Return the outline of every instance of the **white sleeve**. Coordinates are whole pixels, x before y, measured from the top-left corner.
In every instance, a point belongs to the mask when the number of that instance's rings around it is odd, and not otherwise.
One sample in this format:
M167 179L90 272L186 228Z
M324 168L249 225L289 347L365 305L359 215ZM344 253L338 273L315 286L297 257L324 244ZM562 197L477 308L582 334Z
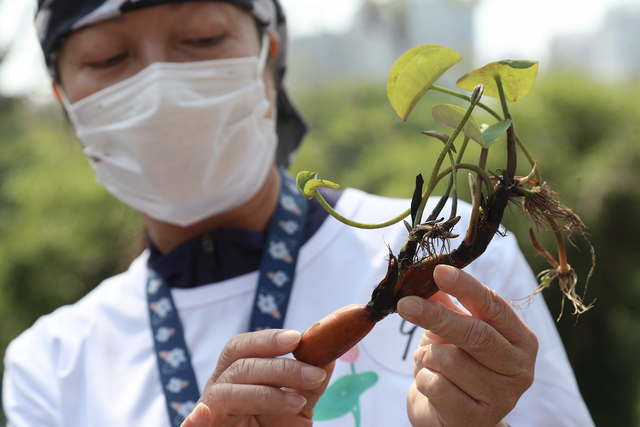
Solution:
M12 427L50 427L59 426L59 411L58 380L55 374L55 357L52 353L55 349L47 349L43 343L47 341L39 332L39 328L32 327L11 343L6 351L4 360L3 395L3 406L8 425Z
M594 424L579 391L574 375L555 325L541 294L537 295L533 301L523 304L525 298L535 290L538 284L534 275L519 248L516 239L511 235L504 237L496 235L485 253L469 266L465 270L489 287L497 291L505 300L513 305L516 312L535 333L539 342L539 349L536 361L534 384L521 397L516 407L505 419L510 427L544 426L549 427L588 427Z

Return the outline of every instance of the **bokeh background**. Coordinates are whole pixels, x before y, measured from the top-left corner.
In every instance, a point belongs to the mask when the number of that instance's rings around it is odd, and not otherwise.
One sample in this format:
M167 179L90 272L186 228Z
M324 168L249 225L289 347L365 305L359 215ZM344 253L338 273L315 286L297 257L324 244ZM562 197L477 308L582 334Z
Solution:
M640 1L540 0L535 2L496 0L328 0L282 1L290 14L293 56L287 83L311 130L290 170L313 170L342 185L388 196L410 197L416 173L428 175L441 145L421 135L424 129L444 130L430 118L431 106L441 102L465 105L462 101L429 91L406 123L399 119L386 99L386 76L394 60L408 48L425 43L438 43L458 51L465 58L441 79L440 84L454 89L455 80L470 69L499 59L540 59L540 73L531 93L511 107L517 131L539 163L542 175L587 224L598 262L586 294L587 303L595 299L594 309L576 319L568 306L557 324L585 399L597 426L640 426L640 224L640 66ZM32 11L9 0L0 0L0 356L10 341L42 315L78 300L105 278L124 270L143 245L143 231L137 214L111 198L93 179L93 174L60 108L54 103L30 23ZM518 236L521 247L535 272L548 268L528 244L528 225L515 206L503 221L506 228ZM568 258L579 275L582 292L591 261L587 247L576 236ZM543 291L548 305L556 318L561 308L561 294L554 288ZM504 167L500 141L490 154L489 169ZM529 168L522 161L517 174L526 175ZM490 117L477 112L478 120L490 122ZM483 100L499 110L496 100Z

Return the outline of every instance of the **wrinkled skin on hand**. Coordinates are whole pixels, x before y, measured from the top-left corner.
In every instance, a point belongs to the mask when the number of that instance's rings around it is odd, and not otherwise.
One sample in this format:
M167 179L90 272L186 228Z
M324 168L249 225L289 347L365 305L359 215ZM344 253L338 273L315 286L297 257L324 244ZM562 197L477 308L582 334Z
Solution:
M506 425L502 420L515 406L519 398L533 384L535 360L538 348L538 339L503 298L465 272L449 266L437 266L434 276L437 285L444 292L455 297L471 314L466 313L455 305L446 295L439 293L435 296L436 301L428 301L418 297L409 297L399 301L398 312L403 318L425 329L420 345L414 354L414 382L408 394L407 409L412 425L418 427L455 427L459 426L490 427Z
M313 408L328 385L334 367L333 363L323 369L290 359L277 357L288 354L296 348L300 341L300 333L296 331L268 330L237 335L226 344L219 358L217 367L207 382L205 389L196 407L187 419L183 422L182 427L238 427L242 426L283 427L303 427L312 425Z

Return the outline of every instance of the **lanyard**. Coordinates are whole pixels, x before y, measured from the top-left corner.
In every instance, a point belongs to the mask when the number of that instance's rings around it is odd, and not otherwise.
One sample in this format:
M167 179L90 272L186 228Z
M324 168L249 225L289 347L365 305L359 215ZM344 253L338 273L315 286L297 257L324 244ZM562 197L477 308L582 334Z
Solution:
M267 244L262 257L257 288L248 331L282 328L286 314L294 277L299 250L302 242L307 213L308 204L305 198L297 191L294 179L281 167L282 182L279 201L271 221L267 236ZM182 326L166 279L149 268L147 287L147 296L150 320L159 372L164 392L171 425L178 427L191 412L200 396L189 352L184 337Z

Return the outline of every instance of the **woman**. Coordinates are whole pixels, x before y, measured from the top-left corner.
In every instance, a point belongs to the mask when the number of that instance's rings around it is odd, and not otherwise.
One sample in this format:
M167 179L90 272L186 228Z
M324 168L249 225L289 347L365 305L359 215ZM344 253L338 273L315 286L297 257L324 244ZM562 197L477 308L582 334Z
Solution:
M115 196L140 212L149 235L149 247L125 273L107 280L79 302L46 316L12 343L5 358L4 407L11 426L130 425L237 426L243 425L286 426L311 425L314 412L319 425L503 426L592 424L543 301L523 310L531 330L496 291L508 299L529 294L536 284L512 238L499 239L467 270L493 286L492 291L465 272L439 266L435 276L439 288L458 299L472 314L466 314L443 295L442 304L413 297L400 301L397 315L385 320L345 359L322 369L283 356L296 349L302 330L333 310L350 303L365 300L386 269L384 241L398 248L406 233L399 227L376 232L349 229L329 220L316 203L302 200L281 168L298 143L304 130L280 83L284 70L286 35L282 11L276 0L173 1L153 0L40 0L37 24L44 53L54 79L54 89L74 125L99 181ZM360 220L404 209L406 203L349 190L327 195L340 212ZM421 338L404 320L427 330ZM417 347L413 360L407 350Z

